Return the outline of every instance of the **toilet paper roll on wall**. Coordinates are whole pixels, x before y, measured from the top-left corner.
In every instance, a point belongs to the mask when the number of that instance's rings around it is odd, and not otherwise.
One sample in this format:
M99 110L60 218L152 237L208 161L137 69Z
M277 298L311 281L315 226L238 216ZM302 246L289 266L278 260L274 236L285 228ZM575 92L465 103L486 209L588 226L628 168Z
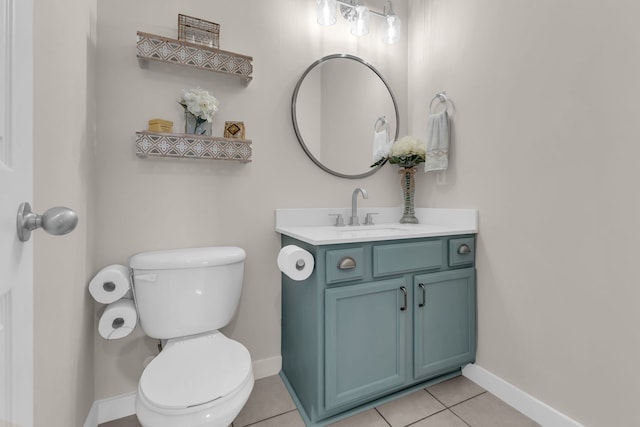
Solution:
M89 283L89 291L93 298L99 303L106 304L110 304L128 295L131 289L129 269L122 265L114 264L106 267L99 271Z
M282 248L279 253L277 259L277 263L280 270L282 272L293 280L300 281L307 279L313 271L314 267L314 259L312 254L305 250L295 245L289 245Z
M122 338L127 336L135 329L137 322L137 312L133 300L127 299L121 299L107 306L99 319L98 326L98 331L101 336L107 340Z

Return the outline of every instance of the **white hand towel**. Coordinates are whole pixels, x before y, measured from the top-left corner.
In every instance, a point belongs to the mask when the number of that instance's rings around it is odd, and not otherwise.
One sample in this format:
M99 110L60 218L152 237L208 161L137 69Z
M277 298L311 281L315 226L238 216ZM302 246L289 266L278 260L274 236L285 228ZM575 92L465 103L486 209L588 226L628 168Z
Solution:
M430 114L428 118L427 131L426 160L425 158L425 172L440 171L446 170L448 166L449 138L449 124L447 110Z
M384 130L374 132L373 141L373 161L376 162L381 159L388 156L388 150L389 134L387 129L382 129Z

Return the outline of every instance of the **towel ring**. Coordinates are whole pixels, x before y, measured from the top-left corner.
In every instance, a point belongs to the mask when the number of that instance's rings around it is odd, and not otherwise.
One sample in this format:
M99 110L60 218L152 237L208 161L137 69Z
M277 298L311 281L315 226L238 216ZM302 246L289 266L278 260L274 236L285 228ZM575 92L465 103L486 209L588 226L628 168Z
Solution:
M374 132L380 132L384 130L388 133L389 131L389 124L386 118L387 117L383 115L378 118L374 124Z
M446 95L446 92L442 92L436 93L436 94L431 101L429 105L429 112L433 114L433 104L436 100L443 104L445 104L445 111L449 110L448 109L448 99Z

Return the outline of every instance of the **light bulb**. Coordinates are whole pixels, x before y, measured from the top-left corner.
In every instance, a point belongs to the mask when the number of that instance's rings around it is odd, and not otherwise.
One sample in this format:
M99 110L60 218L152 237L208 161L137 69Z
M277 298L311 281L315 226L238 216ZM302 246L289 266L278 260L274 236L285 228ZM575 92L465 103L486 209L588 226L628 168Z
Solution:
M370 14L369 10L366 6L362 5L355 5L354 8L356 15L355 20L351 24L351 32L353 35L360 36L365 35L369 33L369 18Z
M336 23L337 19L337 4L336 0L317 0L317 20L318 24L326 26L332 25Z
M401 28L401 21L398 16L392 13L385 17L386 23L386 27L385 32L383 38L383 42L387 44L392 44L397 42L400 40Z

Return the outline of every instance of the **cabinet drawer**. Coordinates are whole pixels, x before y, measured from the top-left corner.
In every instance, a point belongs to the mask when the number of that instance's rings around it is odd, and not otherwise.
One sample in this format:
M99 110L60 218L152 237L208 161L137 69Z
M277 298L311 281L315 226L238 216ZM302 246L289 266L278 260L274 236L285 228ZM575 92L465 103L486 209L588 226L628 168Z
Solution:
M453 267L473 265L475 256L475 241L473 237L466 238L451 239L449 242L449 266Z
M418 270L423 270L436 269L441 267L443 263L443 244L441 240L433 240L414 243L407 243L373 246L373 276L375 277Z
M364 248L352 248L348 249L327 251L326 256L326 282L329 284L346 281L362 279L365 271L364 252Z

